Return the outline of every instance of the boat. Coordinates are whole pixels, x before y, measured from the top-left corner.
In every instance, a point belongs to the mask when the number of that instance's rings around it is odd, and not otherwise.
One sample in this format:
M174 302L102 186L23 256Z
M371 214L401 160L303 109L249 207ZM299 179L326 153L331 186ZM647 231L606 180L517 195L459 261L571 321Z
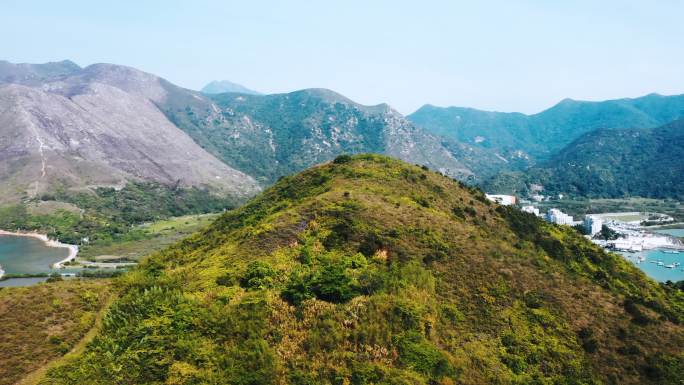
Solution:
M667 268L671 269L675 267L675 265L673 264L667 264L669 265L664 265L665 268Z
M675 250L664 250L661 252L665 253L670 254L679 254L679 251Z
M660 261L656 263L658 264L656 265L660 266L664 266L664 262Z

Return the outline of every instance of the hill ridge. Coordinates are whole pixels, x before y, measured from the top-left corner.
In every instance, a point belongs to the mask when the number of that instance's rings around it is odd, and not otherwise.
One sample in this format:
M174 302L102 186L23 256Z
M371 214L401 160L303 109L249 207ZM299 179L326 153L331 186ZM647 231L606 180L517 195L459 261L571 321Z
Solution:
M676 383L684 371L681 348L684 337L684 293L672 287L658 285L618 255L607 254L570 228L547 224L526 213L487 202L483 193L435 172L379 155L344 156L283 179L241 208L223 215L211 227L148 259L139 268L121 278L122 293L105 318L102 332L76 360L49 372L42 384L109 383L323 384L580 383Z

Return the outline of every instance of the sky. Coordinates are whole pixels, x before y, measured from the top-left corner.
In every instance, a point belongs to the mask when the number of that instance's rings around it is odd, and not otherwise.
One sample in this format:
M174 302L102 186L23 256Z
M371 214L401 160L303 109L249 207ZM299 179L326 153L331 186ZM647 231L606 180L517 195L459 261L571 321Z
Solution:
M70 59L83 66L101 62L123 64L159 75L178 85L198 90L211 80L227 79L268 94L315 87L330 88L362 104L388 103L406 115L423 105L461 106L500 111L539 112L563 99L596 100L639 96L654 92L667 95L684 93L684 0L556 1L551 0L461 1L345 0L239 1L179 0L61 1L0 0L0 60L35 63Z

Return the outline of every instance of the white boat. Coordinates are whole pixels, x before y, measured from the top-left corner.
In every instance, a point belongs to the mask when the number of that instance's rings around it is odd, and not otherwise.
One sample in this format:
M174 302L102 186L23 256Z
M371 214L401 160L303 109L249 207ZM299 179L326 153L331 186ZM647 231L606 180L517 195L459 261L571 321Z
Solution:
M675 250L664 250L661 252L665 253L670 254L679 254L679 251Z
M664 262L660 261L656 263L658 264L656 265L660 266L664 266Z
M666 265L663 267L671 269L675 267L675 265L673 264L670 264Z

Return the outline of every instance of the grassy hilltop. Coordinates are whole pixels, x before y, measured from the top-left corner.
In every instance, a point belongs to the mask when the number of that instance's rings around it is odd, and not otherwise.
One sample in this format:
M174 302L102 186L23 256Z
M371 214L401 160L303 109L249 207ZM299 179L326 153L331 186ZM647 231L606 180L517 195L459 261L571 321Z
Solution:
M104 319L101 331L80 357L49 371L42 384L502 384L677 383L684 375L684 294L675 288L658 285L617 255L607 254L570 229L552 226L524 213L488 203L482 194L439 174L378 155L345 156L282 180L246 205L223 215L211 227L145 260L140 267L118 279L119 296Z

